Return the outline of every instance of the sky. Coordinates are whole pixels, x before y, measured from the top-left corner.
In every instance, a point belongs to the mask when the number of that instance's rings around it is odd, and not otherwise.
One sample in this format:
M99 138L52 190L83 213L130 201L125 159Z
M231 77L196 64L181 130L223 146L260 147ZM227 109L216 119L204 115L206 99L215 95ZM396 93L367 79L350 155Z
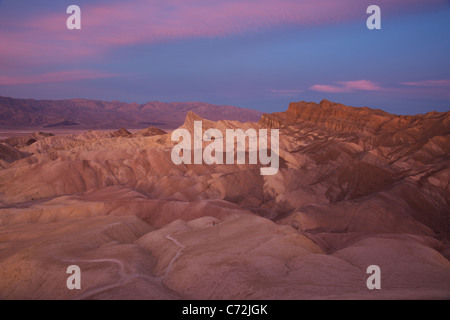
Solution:
M38 1L0 0L0 96L42 99L66 99L77 98L144 103L150 101L176 102L196 101L250 108L266 112L285 111L290 102L328 100L354 106L363 106L382 109L395 114L412 114L450 110L450 0L444 0L163 0L70 0ZM377 4L381 10L381 30L369 30L366 25L368 5ZM81 8L81 30L68 30L66 22L70 15L65 12L70 4Z

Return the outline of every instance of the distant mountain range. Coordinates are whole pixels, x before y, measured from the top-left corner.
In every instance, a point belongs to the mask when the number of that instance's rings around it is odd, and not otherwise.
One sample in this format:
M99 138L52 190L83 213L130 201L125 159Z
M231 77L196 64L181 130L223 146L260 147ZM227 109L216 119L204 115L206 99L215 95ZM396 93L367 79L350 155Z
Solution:
M68 127L73 127L94 129L117 128L123 127L130 128L145 128L151 126L167 129L175 128L183 124L189 110L209 120L238 120L242 122L256 122L261 118L262 112L254 110L223 105L217 105L199 102L170 103L156 102L150 102L143 104L114 101L110 102L84 99L58 100L17 99L6 97L0 97L0 127L29 128L36 128L43 127L47 128Z

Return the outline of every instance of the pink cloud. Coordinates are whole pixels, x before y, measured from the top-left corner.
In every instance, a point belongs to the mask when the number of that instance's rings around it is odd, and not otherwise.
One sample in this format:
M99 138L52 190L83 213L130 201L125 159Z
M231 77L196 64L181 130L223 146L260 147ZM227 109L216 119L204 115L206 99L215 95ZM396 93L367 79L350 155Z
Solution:
M332 93L345 93L357 91L379 91L384 89L375 83L371 81L367 80L358 80L356 81L352 81L338 82L339 85L323 85L319 84L311 86L310 90L321 92Z
M174 0L141 0L119 1L112 0L101 4L95 3L80 5L82 16L82 30L67 30L66 23L68 16L65 11L39 15L33 19L4 16L0 33L0 66L3 70L60 63L89 61L102 59L109 50L119 46L162 42L190 38L221 37L292 25L303 26L336 24L353 20L360 20L365 17L365 10L371 1L349 0L324 0L320 1L308 0L195 0L188 1ZM407 8L421 7L445 3L445 0L378 0L377 4L383 7L384 12L391 14L402 12Z
M401 84L408 86L427 87L450 87L450 79L444 79L440 80L427 80L415 82L405 82Z
M31 40L41 35L48 39L75 41L80 45L123 45L141 43L148 43L190 37L205 37L224 36L284 25L317 25L332 24L355 19L361 19L370 1L340 0L323 0L319 2L312 0L229 0L225 1L199 0L186 1L174 0L132 0L130 1L111 1L99 5L93 4L81 6L82 16L82 31L69 32L65 27L65 22L68 16L65 12L48 14L20 24L16 21L12 21L6 24L15 26L28 27L21 36ZM403 11L405 6L412 7L416 4L423 4L424 0L378 0L377 4L383 6L384 10L391 12ZM426 5L444 3L444 0L429 0Z
M370 1L350 0L323 0L319 1L309 0L224 0L220 1L202 0L183 1L177 0L135 0L124 2L111 2L106 5L87 7L85 11L84 20L85 28L93 28L93 37L105 44L118 45L124 44L143 43L190 37L204 37L225 36L282 25L326 25L361 18L361 13L364 15ZM384 10L391 12L403 11L406 6L411 7L417 4L424 4L424 0L378 0L377 4L382 6ZM437 3L445 3L445 0L428 0L426 4ZM50 29L54 29L54 23L50 20L46 20Z
M339 82L339 83L345 87L351 90L371 91L379 91L383 89L373 82L368 80L357 80L359 81L355 81Z
M19 85L28 84L49 83L71 81L76 80L93 79L109 77L114 76L113 74L108 74L93 70L71 70L67 71L49 73L31 75L13 76L0 76L0 85Z
M112 1L107 4L81 6L82 14L82 29L88 30L84 35L82 41L93 44L112 45L121 45L141 43L148 43L190 37L203 37L226 36L286 24L309 25L317 25L338 22L356 16L357 12L353 0L343 0L338 3L333 0L324 0L320 3L310 0L306 1L282 0L232 0L224 1L196 0L190 1L168 0L164 1L154 0L136 0L124 2L116 2ZM60 39L71 39L71 34L65 28L66 15L57 13L44 16L26 23L30 28L55 35Z
M341 87L328 85L321 85L317 84L319 85L314 85L310 87L310 90L314 91L330 93L340 93L347 92L351 91L349 89L345 87Z

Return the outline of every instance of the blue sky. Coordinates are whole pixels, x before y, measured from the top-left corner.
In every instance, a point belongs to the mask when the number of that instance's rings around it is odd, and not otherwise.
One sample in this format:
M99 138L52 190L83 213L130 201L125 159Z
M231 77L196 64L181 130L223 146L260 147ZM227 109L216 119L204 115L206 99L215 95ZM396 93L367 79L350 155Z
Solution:
M290 102L329 100L355 106L368 106L399 114L411 114L450 110L450 1L378 1L382 14L382 30L367 30L365 8L373 1L348 0L336 1L289 0L271 1L267 0L219 1L140 0L124 1L45 1L33 2L0 0L0 95L21 98L54 99L83 98L143 103L149 101L198 101L239 106L269 112L284 111ZM71 4L80 5L82 14L82 30L67 30L65 9Z

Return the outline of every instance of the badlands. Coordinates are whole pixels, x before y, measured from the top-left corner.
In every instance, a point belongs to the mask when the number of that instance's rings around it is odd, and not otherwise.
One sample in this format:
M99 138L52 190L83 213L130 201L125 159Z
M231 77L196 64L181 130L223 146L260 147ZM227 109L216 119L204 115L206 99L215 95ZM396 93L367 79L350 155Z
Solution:
M245 164L227 165L175 165L171 160L172 141L170 133L153 127L134 133L122 129L114 132L91 131L81 134L58 136L38 132L29 136L6 139L0 142L0 299L450 299L450 112L398 117L380 110L349 107L324 100L319 104L304 102L292 103L286 112L263 115L259 122L209 121L190 111L181 127L192 131L194 121L203 121L203 128L234 129L280 129L280 170L273 176L260 176L260 165ZM68 290L66 268L75 264L81 268L81 290ZM366 269L372 265L380 266L381 273L381 290L368 290Z

